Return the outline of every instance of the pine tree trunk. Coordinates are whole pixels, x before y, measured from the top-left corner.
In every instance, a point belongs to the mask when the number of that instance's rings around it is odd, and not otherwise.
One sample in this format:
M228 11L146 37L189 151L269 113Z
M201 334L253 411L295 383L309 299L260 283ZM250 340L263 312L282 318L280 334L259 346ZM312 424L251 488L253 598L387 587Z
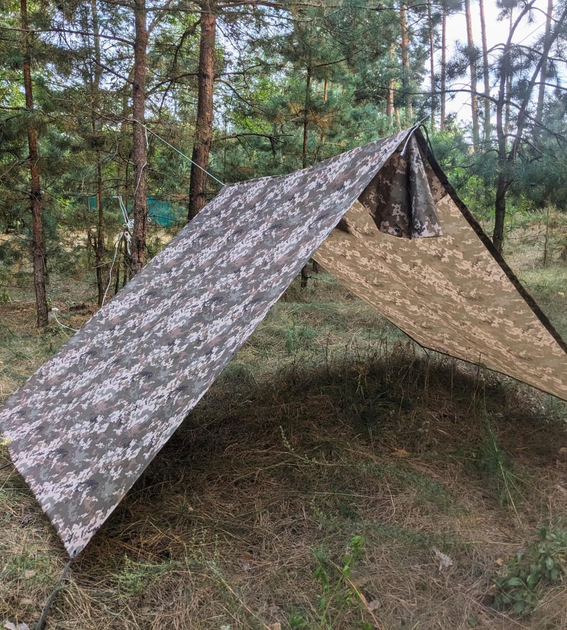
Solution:
M509 70L506 76L505 91L505 95L506 103L505 107L504 126L504 133L507 141L509 133L510 119L510 104L511 94L512 76L512 72ZM509 26L510 33L512 31L513 25L513 9L510 9ZM509 66L509 63L506 64Z
M305 92L303 127L302 159L302 167L306 168L308 164L307 155L309 128L309 112L311 96L311 91L312 69L310 65L307 69Z
M390 48L390 56L392 76L390 79L389 84L387 99L386 114L391 120L394 115L394 108L395 88L396 82L394 74L394 57L395 47L393 42Z
M435 127L436 96L435 73L435 61L434 56L435 52L434 43L434 34L432 17L431 6L431 0L428 0L427 9L430 55L430 70L431 92L431 130L434 131Z
M441 83L440 88L441 94L440 129L444 131L446 124L446 78L447 56L446 40L447 22L447 16L448 10L444 3L442 11L442 40L441 47L442 45L441 68Z
M328 89L329 83L328 78L325 78L324 81L323 97L323 101L326 103L328 100ZM325 128L326 127L322 126L321 137L320 135L321 143L321 144L325 144L326 138Z
M198 100L196 126L192 157L193 163L191 169L188 220L193 219L206 204L206 190L207 176L203 169L207 170L213 131L213 108L214 66L216 51L216 4L214 0L204 2L201 6L200 46L198 76L199 85L198 90Z
M99 307L103 305L103 298L105 289L104 282L103 263L105 247L104 246L104 223L103 200L103 187L102 168L98 151L97 153L97 168L96 189L97 211L97 230L95 256L95 262L98 298L98 303Z
M540 81L536 113L536 122L541 123L543 115L545 92L545 85L547 70L547 55L543 62L540 74ZM545 42L549 39L551 31L552 16L553 10L553 0L548 0L545 33ZM539 131L536 127L536 135Z
M478 110L477 87L477 72L474 48L474 41L472 24L471 5L471 0L465 0L465 11L467 31L467 36L470 74L471 80L471 109L473 132L473 147L475 150L478 148L480 140Z
M401 52L403 79L403 89L405 93L405 102L406 116L409 121L413 117L412 100L412 96L410 92L410 87L409 83L410 73L409 46L409 35L407 25L407 5L402 2L400 9L401 46Z
M492 241L494 246L499 253L502 253L504 237L504 232L506 212L506 194L509 186L509 182L505 174L502 171L498 176L497 183L495 205L495 221Z
M118 243L116 253L116 267L115 265L116 272L114 284L114 295L116 295L120 288L120 270L121 266L120 261L121 261L122 237Z
M491 136L491 106L489 98L490 94L490 78L488 54L487 38L484 5L484 0L479 0L482 45L483 65L483 70L484 92L486 96L484 100L484 134L485 150L488 150Z
M97 231L95 253L95 265L98 296L98 305L102 306L105 288L104 283L103 262L105 250L104 241L103 183L102 165L99 144L100 125L97 119L100 98L101 60L98 14L96 0L91 0L92 24L92 30L94 37L94 47L95 61L91 87L91 122L93 135L96 143L96 190L97 212Z
M503 51L499 82L498 98L496 104L496 129L498 145L498 174L496 188L495 211L495 223L493 231L492 241L498 252L502 251L506 210L507 174L506 176L507 164L507 139L505 125L505 111L506 87L510 71L510 52L511 48L512 32L509 32L508 39Z
M33 278L36 301L36 319L38 327L45 327L48 323L48 310L46 292L46 262L44 244L43 213L39 168L38 164L39 156L37 133L33 120L28 120L27 131L29 155L30 185L30 201L32 220L32 244ZM31 56L29 40L29 25L27 9L27 0L20 0L21 26L24 38L23 53L23 78L27 115L32 117L34 108L33 97L33 87L31 75Z
M305 89L303 128L302 159L302 167L305 168L308 166L307 151L308 145L309 123L309 112L311 97L311 83L312 77L311 54L309 60L309 65L307 69ZM307 288L309 276L307 264L301 269L301 288Z
M145 260L146 241L148 217L146 192L147 180L147 154L145 124L145 99L147 67L147 53L148 35L146 23L146 7L145 0L134 0L135 22L133 101L133 152L134 174L134 201L133 212L134 224L132 236L130 268L130 277L136 275L143 267Z

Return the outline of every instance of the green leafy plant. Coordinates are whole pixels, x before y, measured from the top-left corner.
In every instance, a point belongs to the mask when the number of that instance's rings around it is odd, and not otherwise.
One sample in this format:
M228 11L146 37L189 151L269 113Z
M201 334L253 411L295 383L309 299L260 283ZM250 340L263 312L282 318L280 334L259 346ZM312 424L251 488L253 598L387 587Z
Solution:
M549 531L544 528L539 532L539 540L526 551L520 553L507 563L501 576L495 577L494 584L495 591L494 600L494 605L497 609L510 611L517 614L526 614L535 607L544 588L562 581L567 569L567 531L560 529Z
M302 615L298 613L293 613L290 617L288 621L289 625L292 630L299 630L304 628L308 628L309 623L307 619Z
M356 535L349 540L347 552L339 565L331 561L324 562L320 561L313 574L314 579L319 585L321 593L317 602L318 621L315 627L327 630L336 627L333 622L333 617L337 616L346 608L352 607L363 601L358 590L352 581L352 571L356 563L363 556L364 540L362 536ZM360 621L364 629L364 620Z

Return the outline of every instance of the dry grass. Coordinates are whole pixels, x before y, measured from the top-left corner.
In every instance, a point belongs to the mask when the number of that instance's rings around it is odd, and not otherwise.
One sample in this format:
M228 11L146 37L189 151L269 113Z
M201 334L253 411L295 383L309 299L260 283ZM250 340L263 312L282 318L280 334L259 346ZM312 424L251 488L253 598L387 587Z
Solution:
M388 630L451 630L471 628L548 630L567 627L567 592L563 585L542 590L539 606L531 615L515 618L492 607L492 580L506 560L534 541L539 527L566 527L567 507L565 405L531 389L457 361L424 352L327 277L304 292L292 287L130 492L73 567L68 588L60 593L47 625L53 630L213 629L312 628L354 629L372 627ZM62 547L19 475L10 466L0 471L0 621L34 623L66 560ZM66 333L55 328L40 336L34 331L31 307L13 302L0 308L0 396L5 397L65 340ZM325 623L320 616L321 585L313 574L321 565L335 581L350 538L364 536L364 552L352 571L354 598L345 605L332 598ZM493 445L506 456L505 475L489 464ZM74 313L66 323L78 324L88 316L87 312ZM442 568L436 550L449 556L453 565ZM8 461L5 447L0 453L0 466Z

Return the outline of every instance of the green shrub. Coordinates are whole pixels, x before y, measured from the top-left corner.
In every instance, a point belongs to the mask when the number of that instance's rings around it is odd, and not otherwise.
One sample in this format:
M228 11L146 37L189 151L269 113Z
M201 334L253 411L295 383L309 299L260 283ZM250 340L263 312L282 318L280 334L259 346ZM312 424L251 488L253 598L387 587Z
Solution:
M526 614L535 607L544 588L558 583L563 580L567 566L567 531L560 529L553 531L547 531L544 527L539 534L539 540L526 551L519 553L504 567L502 575L495 578L494 583L495 592L494 599L494 605L497 609L509 611L518 614Z

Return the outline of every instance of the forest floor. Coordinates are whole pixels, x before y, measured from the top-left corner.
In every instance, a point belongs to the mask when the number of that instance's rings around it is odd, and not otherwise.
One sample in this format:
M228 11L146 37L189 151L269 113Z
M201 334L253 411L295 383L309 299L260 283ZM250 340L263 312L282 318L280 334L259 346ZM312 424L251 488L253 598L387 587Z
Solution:
M67 587L60 592L46 626L52 630L215 629L314 629L451 630L475 628L548 630L567 627L567 590L561 568L567 568L567 404L499 375L423 350L324 274L305 290L291 287L73 565ZM4 628L33 627L67 560L61 544L21 478L9 464L0 470L0 623ZM0 308L0 402L8 397L71 333L55 325L42 335L35 330L30 290L7 292ZM509 238L508 259L558 329L567 334L567 266L556 260L542 267L540 242L533 238L534 222L517 227ZM77 328L96 309L80 278L52 276L51 292L63 323ZM0 448L0 467L10 462L6 447Z

